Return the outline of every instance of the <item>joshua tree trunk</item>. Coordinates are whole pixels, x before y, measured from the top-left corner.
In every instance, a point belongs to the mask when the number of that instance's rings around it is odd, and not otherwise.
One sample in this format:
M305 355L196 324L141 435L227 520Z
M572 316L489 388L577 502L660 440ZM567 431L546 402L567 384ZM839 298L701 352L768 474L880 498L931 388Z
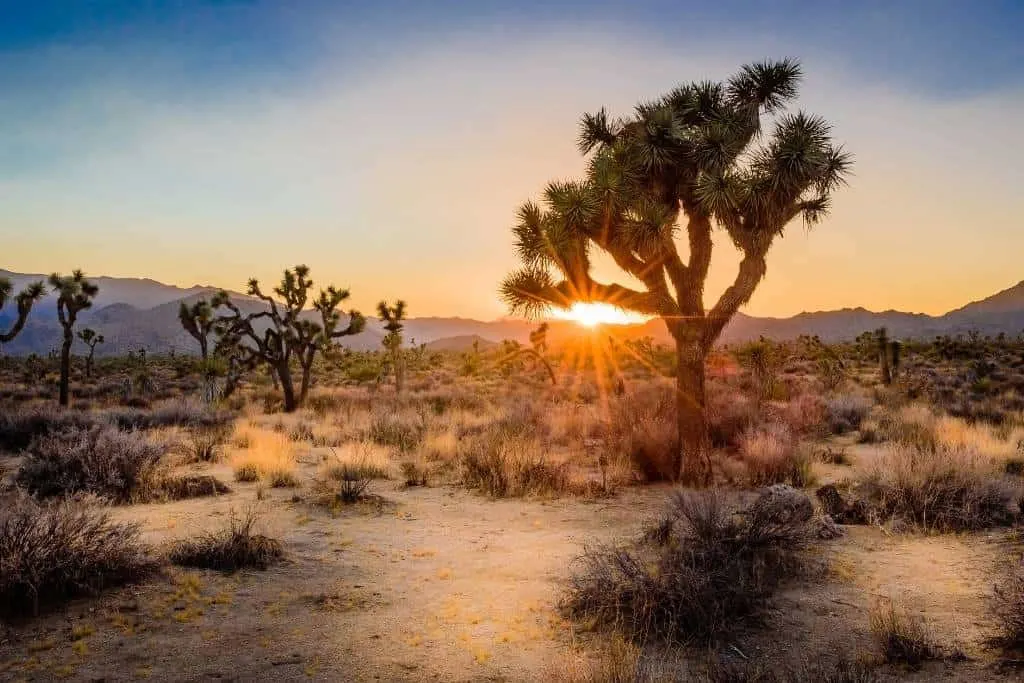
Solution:
M64 334L61 352L60 365L59 405L66 408L69 404L70 359L73 337L71 326L66 326L64 330Z
M679 445L671 476L687 481L706 483L710 477L710 443L706 410L705 375L705 361L707 352L704 346L690 334L685 333L676 338L677 366L676 385L677 393L677 422Z
M91 347L88 355L86 358L86 377L91 379L92 374L94 351L94 347Z
M299 397L298 401L300 405L305 402L311 385L312 367L315 358L311 353L307 357L302 360L301 366L302 372Z
M285 361L276 366L276 374L282 389L284 404L284 412L293 412L297 409L298 405L296 398L291 371L287 361Z

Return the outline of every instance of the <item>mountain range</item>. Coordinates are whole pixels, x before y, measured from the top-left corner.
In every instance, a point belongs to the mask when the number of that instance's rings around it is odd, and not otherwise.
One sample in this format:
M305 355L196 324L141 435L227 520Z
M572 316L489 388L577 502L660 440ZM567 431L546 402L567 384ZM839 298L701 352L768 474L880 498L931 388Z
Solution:
M1024 281L999 293L938 316L894 311L874 312L861 308L805 313L786 318L752 317L739 312L725 329L721 343L735 343L763 336L776 339L791 339L803 334L816 335L827 341L849 340L866 331L886 326L891 336L903 338L927 338L944 334L957 334L975 330L985 334L1005 333L1015 335L1024 330ZM97 348L97 354L118 354L143 348L154 354L173 350L184 353L197 352L197 343L183 330L176 315L180 304L209 296L218 289L200 285L184 288L163 284L150 279L99 277L91 278L100 288L92 308L80 314L79 328L90 327L105 336L105 343ZM525 343L536 322L510 318L486 321L455 317L425 317L406 320L405 336L408 343L424 343L436 350L465 350L476 341L484 346L509 339ZM48 296L36 304L23 332L2 351L11 354L45 353L59 346L60 330L56 317L54 296ZM652 337L658 343L670 342L663 322L652 320L641 324L600 326L596 331L624 338ZM379 320L371 318L362 334L342 339L344 345L355 350L380 349L384 333ZM586 333L583 328L570 321L552 320L549 336L552 343ZM43 275L14 273L0 269L0 278L9 278L18 292L28 282L46 279ZM0 311L0 329L7 329L16 311L10 304ZM246 310L262 304L236 291L231 297Z

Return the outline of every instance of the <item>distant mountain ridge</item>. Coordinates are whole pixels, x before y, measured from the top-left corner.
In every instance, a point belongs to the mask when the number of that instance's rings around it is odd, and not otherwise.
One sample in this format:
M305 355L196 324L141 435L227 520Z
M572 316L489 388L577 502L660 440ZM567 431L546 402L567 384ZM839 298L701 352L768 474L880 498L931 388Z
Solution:
M787 340L803 334L816 335L827 341L850 340L865 331L885 326L893 337L928 338L943 334L957 334L975 330L985 334L1005 333L1015 335L1024 331L1024 281L989 297L968 304L940 316L894 311L874 312L859 308L803 313L787 318L752 317L739 312L725 329L720 342L733 344L762 336ZM91 327L106 337L106 343L97 348L97 354L117 354L145 347L150 352L197 353L197 343L183 331L177 317L179 305L211 294L219 288L197 286L183 288L140 278L92 277L101 289L93 308L81 314L79 327ZM464 350L471 347L473 341L496 343L508 338L525 344L536 322L513 319L482 321L459 317L426 317L407 320L404 335L409 344L426 343L431 349ZM48 296L37 304L23 332L2 351L11 354L45 353L59 345L60 333L53 296ZM658 343L670 343L670 339L660 319L632 325L606 325L589 331L569 321L551 320L550 342L588 334L611 334L619 338L652 337ZM370 318L364 333L341 340L344 346L357 350L379 350L384 333L380 321ZM43 275L13 273L0 268L0 277L11 279L16 291L30 282L46 279ZM247 311L263 306L258 301L233 291L233 300ZM6 326L15 314L10 304L0 312L0 327Z

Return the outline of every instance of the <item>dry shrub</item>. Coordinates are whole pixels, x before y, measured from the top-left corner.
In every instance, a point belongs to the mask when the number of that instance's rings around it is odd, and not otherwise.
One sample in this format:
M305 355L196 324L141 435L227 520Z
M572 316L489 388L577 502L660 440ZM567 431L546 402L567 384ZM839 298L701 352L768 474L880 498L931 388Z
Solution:
M828 408L822 397L812 393L801 393L791 399L777 408L779 419L796 434L819 434L823 429L828 421Z
M926 449L903 446L893 446L875 458L863 472L858 490L860 494L882 519L904 520L922 528L945 532L976 530L1012 524L1015 516L1011 506L1017 498L1015 489L996 469L991 461L967 450L944 448Z
M203 428L224 427L232 422L234 417L230 411L218 409L201 401L190 399L175 399L158 404L149 410L135 409L126 409L112 410L105 413L107 419L123 430L138 429L147 429L176 426L192 428Z
M231 493L231 489L222 482L211 475L199 475L191 474L167 477L160 480L156 487L160 495L171 500L180 500L208 496L219 495Z
M321 475L329 479L333 478L332 471L338 468L346 468L360 472L361 476L370 479L389 479L392 467L388 449L368 441L361 442L349 442L337 449L331 448L333 459L327 462L321 469Z
M60 433L40 437L31 444L16 475L16 482L34 495L46 497L87 492L102 496L119 503L146 499L150 494L157 465L164 450L137 432L124 432L110 426L95 426L88 429L73 429Z
M672 642L713 641L736 630L742 624L758 617L783 581L803 575L808 565L803 552L809 540L812 505L804 495L789 489L804 505L793 506L791 494L765 496L740 514L726 506L717 490L696 493L678 492L670 498L660 539L654 533L634 548L602 546L588 549L579 561L583 566L572 578L563 607L569 616L612 628L640 644L652 639Z
M639 473L648 481L674 480L678 474L677 467L679 452L678 429L676 421L675 389L668 383L656 382L639 387L629 395L618 398L611 403L606 445L612 455L625 454Z
M72 429L87 429L97 424L102 419L93 413L61 409L51 404L43 404L24 406L7 404L0 407L0 451L16 452L27 448L35 438Z
M230 424L212 427L193 427L188 430L186 438L181 445L188 462L215 462L220 458L224 446L231 437L232 431Z
M1024 652L1024 569L1018 563L995 587L993 598L991 602L992 611L996 619L996 632L990 643L1008 653L1020 654Z
M841 394L828 399L825 404L827 413L827 421L829 430L834 434L842 434L860 429L864 420L871 411L872 405L870 399L856 394Z
M915 670L919 669L924 662L942 657L939 649L935 642L934 637L926 621L919 615L912 615L904 609L895 605L892 601L883 601L873 607L869 616L870 628L886 662L904 664Z
M566 467L551 464L540 451L540 446L535 440L500 430L476 436L469 445L461 460L461 474L463 484L497 498L537 495L558 495L570 489Z
M709 433L711 444L714 448L730 449L738 447L740 437L755 425L759 418L759 409L756 401L736 388L716 382L709 382L707 386L707 414Z
M849 659L844 656L834 662L807 662L785 663L780 666L776 663L763 660L740 660L727 658L719 654L712 657L707 666L706 679L707 683L875 683L881 680L874 662L861 661Z
M171 561L177 565L225 571L233 571L244 568L255 568L263 570L283 557L283 548L279 540L252 533L257 521L257 514L252 510L248 510L242 518L232 514L228 526L219 531L206 534L196 539L180 541L171 549L169 556Z
M806 451L800 449L793 434L787 426L775 423L762 426L745 434L740 441L740 455L746 467L750 484L760 486L778 483L788 483L801 488L813 484L813 475L811 469L811 459Z
M0 513L0 613L11 616L37 614L40 607L79 595L96 593L103 589L140 579L152 572L157 566L139 541L139 531L135 525L112 522L108 513L95 505L67 500L41 505L25 497L4 505Z
M260 476L260 470L256 463L252 462L244 461L236 464L234 468L234 477L236 482L254 482L259 480Z

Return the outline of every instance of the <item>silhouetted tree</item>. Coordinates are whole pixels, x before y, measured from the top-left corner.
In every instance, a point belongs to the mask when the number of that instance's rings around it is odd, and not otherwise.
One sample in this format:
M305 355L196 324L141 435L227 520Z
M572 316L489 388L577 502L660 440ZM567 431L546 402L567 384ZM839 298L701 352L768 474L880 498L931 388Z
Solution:
M86 358L86 378L92 378L93 361L96 346L105 342L104 335L98 334L90 328L84 328L78 332L77 337L90 349Z
M281 284L272 291L281 301L263 293L257 280L250 279L247 292L267 304L269 309L244 315L223 291L219 302L230 312L217 318L216 328L221 337L221 352L229 358L236 357L239 368L267 363L274 371L282 388L285 412L292 412L306 399L310 385L313 363L317 353L328 350L339 337L360 333L366 321L358 311L350 310L347 327L340 328L341 314L337 309L350 295L349 291L331 286L321 291L312 304L312 311L305 310L313 283L309 276L309 268L303 264L291 269L285 269ZM297 362L301 370L300 391L296 394L291 367L291 361ZM265 323L265 329L257 329Z
M91 307L93 298L97 295L100 287L88 281L81 270L76 270L69 276L62 276L57 273L50 274L49 283L58 297L57 304L58 319L63 329L63 339L60 358L60 373L59 404L66 407L69 403L70 361L71 348L74 340L74 328L79 313Z
M522 267L505 278L500 291L512 310L536 316L551 306L567 308L575 302L602 302L662 319L676 343L679 453L675 469L679 476L710 477L709 440L705 404L705 359L729 320L748 301L765 274L768 250L791 221L801 216L806 225L818 224L828 213L831 193L845 181L852 159L832 142L827 121L804 113L784 113L784 105L796 97L802 70L794 60L748 64L726 82L689 83L654 101L639 104L630 118L612 121L604 111L583 116L579 147L590 159L584 180L550 183L544 191L543 208L529 201L521 207L513 231ZM724 232L742 255L735 279L709 310L703 299L716 228ZM618 267L642 283L643 289L594 280L590 257L596 248L610 255ZM687 237L688 253L685 261L675 237L681 232ZM776 121L769 135L762 130L764 116Z
M214 294L211 301L200 299L189 306L184 301L180 304L178 316L184 330L199 342L202 361L206 361L208 357L208 351L209 339L216 321L215 309L222 304L227 295L224 291Z
M43 282L36 282L28 285L21 292L14 296L14 300L17 306L17 315L11 328L5 332L0 332L0 344L12 341L23 329L32 307L45 293L45 286ZM0 311L12 296L13 284L6 278L0 278Z
M378 315L383 322L383 326L387 333L382 340L382 344L387 351L395 378L396 392L400 393L404 387L405 366L402 351L404 321L406 316L406 302L398 299L395 304L390 306L384 301L378 302Z

